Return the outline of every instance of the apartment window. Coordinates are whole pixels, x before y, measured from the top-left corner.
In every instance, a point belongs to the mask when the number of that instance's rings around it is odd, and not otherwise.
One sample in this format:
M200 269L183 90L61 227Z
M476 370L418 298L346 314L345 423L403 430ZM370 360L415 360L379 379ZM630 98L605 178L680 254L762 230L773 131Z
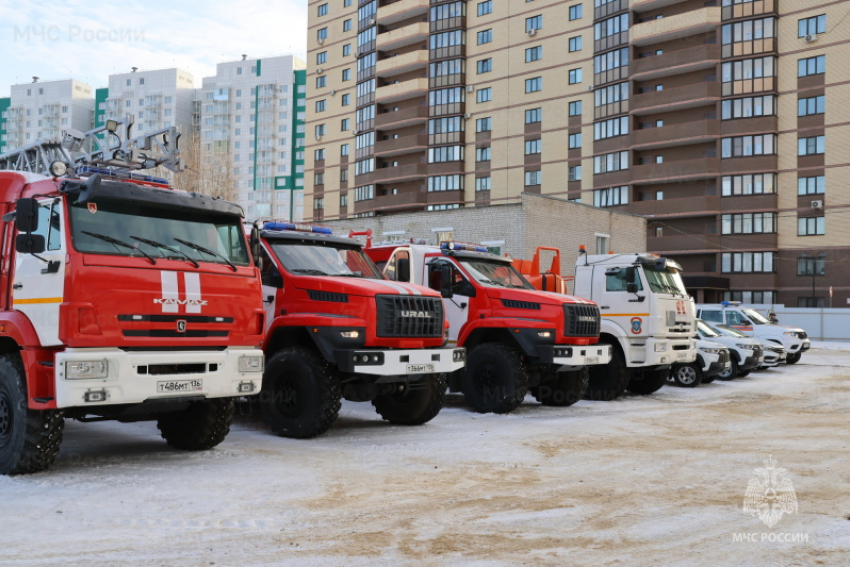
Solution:
M825 176L815 176L811 177L798 178L798 195L808 195L825 194Z
M798 20L798 37L805 37L809 35L818 35L826 32L826 14L808 18Z
M482 162L491 160L491 146L476 148L476 162Z
M491 190L491 176L476 178L475 183L476 183L475 187L476 191L487 191Z
M578 101L574 101L570 102L568 106L568 110L569 116L581 116L582 112L582 101L580 100Z
M432 135L456 132L464 131L464 123L462 117L458 116L453 117L439 118L429 120L428 133Z
M576 84L582 82L582 68L573 69L569 70L568 76L568 80L569 84Z
M351 19L347 19L343 21L343 32L347 32L351 31L352 27L352 21Z
M527 79L525 82L525 93L538 92L542 90L542 77L537 77L535 78Z
M317 55L317 62L316 60L317 65L327 64L327 53L328 52L324 51L323 52L319 52Z
M754 174L730 176L723 176L721 182L721 193L723 197L760 194L771 194L777 192L777 178L775 173L766 173L762 174Z
M436 211L453 210L461 208L461 205L457 203L453 204L428 205L425 211L431 212Z
M456 1L451 3L434 6L430 9L430 22L433 24L442 20L449 20L466 16L466 3L462 1ZM455 27L456 24L451 22L446 22L440 25L441 28L451 27Z
M486 117L482 118L476 119L476 132L484 132L491 131L491 117Z
M344 44L342 47L342 55L345 56L350 56L351 54L351 44Z
M326 100L322 99L324 100L317 100L315 104L315 108L316 112L324 112L326 109Z
M722 119L725 120L733 119L775 115L777 105L775 95L767 95L765 96L751 97L722 101Z
M568 170L568 181L580 181L582 178L582 166L570 166Z
M326 87L327 83L327 77L323 75L316 78L316 88L322 88Z
M540 60L542 57L542 46L538 46L534 47L525 49L525 61L526 63Z
M582 133L576 133L574 134L570 134L568 139L569 149L578 149L582 147Z
M328 38L328 29L329 28L325 27L318 30L317 31L317 39L321 42ZM237 69L237 74L241 74L241 67Z
M323 172L318 174L318 172L314 174L314 185L323 185L325 181L324 180L325 176Z
M804 116L821 114L825 114L825 96L821 95L821 96L799 99L798 104L798 116Z
M539 123L542 119L542 108L535 108L533 109L529 109L525 111L525 124Z
M751 305L754 304L770 304L774 303L774 291L728 291L724 293L724 301L739 301L745 304Z
M800 218L798 220L798 236L825 235L825 217L823 216L816 217Z
M462 30L453 31L436 34L432 34L429 41L430 49L433 50L437 49L464 45L464 34ZM486 30L490 35L490 40L484 43L488 43L492 38L492 30ZM480 40L481 34L486 32L479 32L479 38Z
M327 3L318 6L317 10L317 14L319 17L328 15L328 8L329 8Z
M582 36L577 36L569 39L569 52L574 52L582 50Z
M346 168L340 170L340 182L348 182L348 171L350 171Z
M348 156L349 154L349 144L342 144L340 148L340 155L343 156Z
M326 125L324 124L319 124L315 126L315 136L317 139L325 135L326 131Z
M316 149L314 152L314 157L315 161L323 161L325 158L325 150L326 149L322 148L320 149Z
M542 140L539 138L531 140L525 140L525 155L529 155L540 154L542 149Z
M477 62L477 73L480 74L487 73L492 71L492 58L488 58L486 59L482 59Z
M594 27L595 38L597 41L629 30L629 14L625 13L596 23Z
M313 202L314 204L314 210L323 210L324 208L324 199L323 197L321 198L315 198ZM318 181L314 184L319 185L324 183L323 179L321 183L318 182Z
M825 55L820 55L820 56L802 59L798 60L798 77L802 77L825 73Z
M464 146L445 146L443 147L429 148L428 153L428 163L437 163L463 161L464 157Z
M537 15L537 16L526 18L526 31L529 31L542 29L542 15Z
M570 21L582 18L583 14L583 4L578 4L569 7L569 19Z
M760 155L772 155L776 153L777 142L775 134L763 134L765 135L745 136L723 138L721 145L721 158L745 157Z
M750 234L775 233L777 228L777 213L744 213L742 214L727 214L721 215L721 234Z
M340 129L342 131L349 131L350 129L350 118L346 118L341 120Z
M535 170L531 171L525 171L525 186L533 186L540 185L542 178L540 170Z
M374 185L365 185L367 186L355 187L355 202L373 199L374 197Z
M772 78L776 76L776 57L762 57L753 59L748 59L731 62L726 62L721 65L721 72L724 96L770 90L774 88L775 82Z
M618 136L627 135L629 132L629 118L625 116L594 123L594 140L600 140Z
M361 150L370 149L374 146L375 140L375 132L374 131L370 132L367 132L363 134L357 135L355 139L355 146L357 150Z
M350 105L350 94L343 94L341 98L341 106L346 106Z
M480 16L491 14L493 10L493 4L492 0L488 0L483 2L479 2L477 6L477 15Z
M480 103L483 102L487 102L492 100L492 88L488 87L480 89L476 92L476 101Z
M624 82L600 88L594 90L594 104L596 108L603 106L623 101L629 99L629 82Z
M797 270L797 276L821 276L825 275L825 271L826 255L822 253L815 257L811 257L804 255L798 257Z
M629 169L629 151L623 151L621 152L615 152L594 157L594 174L602 174L610 172Z
M621 186L598 190L594 190L594 207L609 207L625 205L629 202L629 186Z
M355 176L358 176L374 172L375 168L375 158L369 158L355 162Z
M455 191L463 189L463 175L444 175L442 176L429 177L427 190L430 192Z
M760 53L774 50L774 42L768 40L777 36L777 21L775 17L757 18L723 25L721 29L721 41L723 45L722 56L728 57Z
M492 28L487 30L481 31L477 33L477 44L479 45L486 44L492 42Z
M347 68L342 70L342 79L341 79L343 82L348 81L351 79L351 68Z
M813 137L809 137L798 139L798 155L800 156L821 154L825 154L825 136L817 136Z
M595 56L594 59L594 72L598 74L604 72L629 65L629 48L621 48L604 54Z
M351 1L353 0L343 0L343 5L344 7L348 7L351 6Z
M721 272L726 273L772 273L774 270L774 259L775 253L771 252L733 252L733 253L721 253Z

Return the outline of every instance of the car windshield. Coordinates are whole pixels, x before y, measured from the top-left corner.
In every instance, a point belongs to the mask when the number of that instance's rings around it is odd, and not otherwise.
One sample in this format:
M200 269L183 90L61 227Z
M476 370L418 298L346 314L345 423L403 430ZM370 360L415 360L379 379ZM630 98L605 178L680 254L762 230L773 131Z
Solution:
M698 329L700 333L703 337L716 337L721 336L717 332L704 322L699 320L697 323Z
M753 309L749 308L741 309L747 317L755 324L764 325L769 325L770 321L761 314Z
M534 289L513 266L507 263L498 261L491 261L480 259L458 258L460 263L476 281L483 285L508 288L529 289Z
M722 333L727 336L738 338L749 338L747 335L731 327L723 325L717 325L715 328Z
M289 272L297 275L354 277L372 279L385 279L374 264L359 247L338 245L334 243L323 243L289 242L285 240L271 242L272 249L283 266Z
M249 259L241 218L235 215L219 214L112 199L99 199L95 202L69 205L71 231L74 248L79 252L119 256L162 258L195 262L241 265L248 265Z
M644 265L644 269L650 290L656 293L668 294L688 296L678 270L670 268L662 270L657 270L654 266L648 265Z

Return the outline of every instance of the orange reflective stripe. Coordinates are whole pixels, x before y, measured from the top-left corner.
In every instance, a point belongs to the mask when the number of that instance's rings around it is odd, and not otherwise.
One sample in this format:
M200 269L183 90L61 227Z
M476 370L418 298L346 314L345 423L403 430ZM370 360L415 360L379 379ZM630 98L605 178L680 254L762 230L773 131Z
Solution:
M64 299L60 297L61 298L42 298L20 299L16 299L12 301L15 305L38 304L42 304L61 303Z

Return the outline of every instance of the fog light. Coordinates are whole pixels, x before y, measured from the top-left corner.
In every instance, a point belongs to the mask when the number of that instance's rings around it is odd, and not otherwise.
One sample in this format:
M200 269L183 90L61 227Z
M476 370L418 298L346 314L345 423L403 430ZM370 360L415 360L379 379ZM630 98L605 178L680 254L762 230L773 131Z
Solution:
M656 353L657 352L666 352L667 350L667 344L665 343L656 343L654 348Z
M106 390L98 390L96 391L89 391L84 394L84 401L92 403L103 402L107 400L107 394Z
M263 372L263 357L259 356L240 356L238 363L238 372Z
M105 360L97 361L67 361L65 364L65 378L70 380L85 379L103 379L108 377L108 362Z
M343 338L345 338L354 339L359 338L359 331L344 331L340 333Z
M249 393L255 391L255 386L253 382L241 382L238 386L238 393Z
M538 336L542 338L550 338L552 335L552 333L548 331L544 331L542 332L538 332Z

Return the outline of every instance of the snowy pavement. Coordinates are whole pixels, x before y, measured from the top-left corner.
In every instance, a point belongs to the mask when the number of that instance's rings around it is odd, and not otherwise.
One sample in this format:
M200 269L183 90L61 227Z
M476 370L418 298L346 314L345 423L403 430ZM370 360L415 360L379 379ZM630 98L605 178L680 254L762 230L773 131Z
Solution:
M688 389L668 387L649 397L628 396L613 402L581 402L570 408L545 408L530 400L510 416L472 414L455 395L436 419L423 427L407 428L383 424L368 405L344 402L340 419L324 437L303 441L273 437L256 418L239 418L226 442L210 452L188 453L168 449L153 424L68 423L61 453L52 470L27 477L0 477L2 565L226 565L367 566L664 565L850 565L850 352L825 347L805 354L798 365L754 373L747 377ZM742 511L747 485L770 455L785 469L796 493L798 512L784 516L773 528Z

